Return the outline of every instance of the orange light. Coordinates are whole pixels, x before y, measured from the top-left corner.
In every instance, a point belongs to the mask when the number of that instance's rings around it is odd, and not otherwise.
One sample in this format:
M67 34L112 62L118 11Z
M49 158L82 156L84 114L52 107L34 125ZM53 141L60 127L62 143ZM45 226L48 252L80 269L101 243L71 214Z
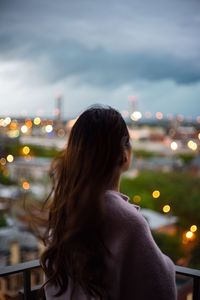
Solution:
M163 113L161 112L156 112L156 117L158 120L162 120L163 118Z
M24 146L22 150L24 152L22 153L26 155L29 154L30 150L31 149L27 146Z
M9 126L11 130L13 130L17 129L17 125L16 122L11 122Z
M1 158L0 160L0 164L4 166L5 164L6 166L6 159L5 158Z
M32 126L32 121L31 120L27 120L26 119L25 124L27 127L27 128L31 128Z
M30 189L30 185L29 182L25 181L24 181L22 185L23 189L25 190L29 190Z

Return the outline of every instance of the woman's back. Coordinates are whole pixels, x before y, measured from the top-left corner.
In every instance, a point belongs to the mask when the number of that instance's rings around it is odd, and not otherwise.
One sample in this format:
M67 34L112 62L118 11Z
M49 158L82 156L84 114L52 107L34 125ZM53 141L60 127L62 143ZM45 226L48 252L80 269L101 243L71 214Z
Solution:
M108 291L107 295L105 299L114 300L131 300L135 299L140 300L152 299L165 300L171 300L176 299L175 274L173 264L170 259L161 252L155 243L151 235L148 225L136 207L127 202L127 197L117 192L109 190L105 194L104 198L106 205L104 223L102 230L103 241L106 247L110 250L111 254L105 257L106 261L106 267L105 278L107 283ZM54 299L53 295L56 291L53 287L47 285L46 290L46 294L47 300L53 299L64 300L71 299L70 295L73 288L73 283L70 279L67 291L60 297ZM77 300L95 299L87 296L80 287L75 287L72 299Z

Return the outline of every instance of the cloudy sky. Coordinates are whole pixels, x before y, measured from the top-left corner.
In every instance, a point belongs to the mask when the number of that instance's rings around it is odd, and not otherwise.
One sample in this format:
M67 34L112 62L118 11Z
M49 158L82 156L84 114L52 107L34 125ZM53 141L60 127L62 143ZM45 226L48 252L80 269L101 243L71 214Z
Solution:
M74 116L93 103L105 103L115 107L120 110L130 109L130 96L134 96L137 100L137 109L143 112L149 111L154 112L161 111L165 114L173 113L196 117L200 114L200 40L199 36L200 20L200 0L153 0L149 1L123 0L100 0L62 0L58 1L48 0L0 0L0 100L1 106L0 115L42 114L48 116L53 116L55 107L55 99L58 95L62 95L64 104L64 113L66 117Z

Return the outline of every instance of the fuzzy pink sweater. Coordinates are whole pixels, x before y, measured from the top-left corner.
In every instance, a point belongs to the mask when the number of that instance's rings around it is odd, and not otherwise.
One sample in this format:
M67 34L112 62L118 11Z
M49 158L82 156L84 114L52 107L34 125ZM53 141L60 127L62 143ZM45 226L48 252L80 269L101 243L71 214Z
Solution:
M105 195L106 207L106 218L104 230L105 243L112 253L115 260L107 258L108 273L105 275L109 286L108 297L109 300L176 300L175 272L173 263L168 257L161 252L152 237L149 226L144 218L139 211L137 206L128 203L128 197L117 192L108 190ZM53 296L57 291L55 287L48 285L45 287L46 300L70 300L72 282L69 281L69 286L67 292L57 298ZM79 287L74 293L73 300L93 300L93 298L88 298Z

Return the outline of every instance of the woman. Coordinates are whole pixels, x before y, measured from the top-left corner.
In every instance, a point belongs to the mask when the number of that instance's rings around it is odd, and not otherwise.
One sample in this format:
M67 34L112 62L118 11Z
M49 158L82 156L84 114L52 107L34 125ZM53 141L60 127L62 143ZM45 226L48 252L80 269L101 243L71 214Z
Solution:
M54 165L54 193L49 215L48 226L48 234L46 238L47 248L41 258L41 263L48 279L45 287L46 299L72 299L76 300L97 299L124 300L145 300L149 299L172 300L176 298L175 277L174 266L170 259L161 252L155 243L145 220L135 206L128 203L128 197L119 193L119 185L120 175L129 168L131 160L131 149L127 127L121 115L115 109L108 107L95 106L90 108L81 114L72 129L66 150Z

